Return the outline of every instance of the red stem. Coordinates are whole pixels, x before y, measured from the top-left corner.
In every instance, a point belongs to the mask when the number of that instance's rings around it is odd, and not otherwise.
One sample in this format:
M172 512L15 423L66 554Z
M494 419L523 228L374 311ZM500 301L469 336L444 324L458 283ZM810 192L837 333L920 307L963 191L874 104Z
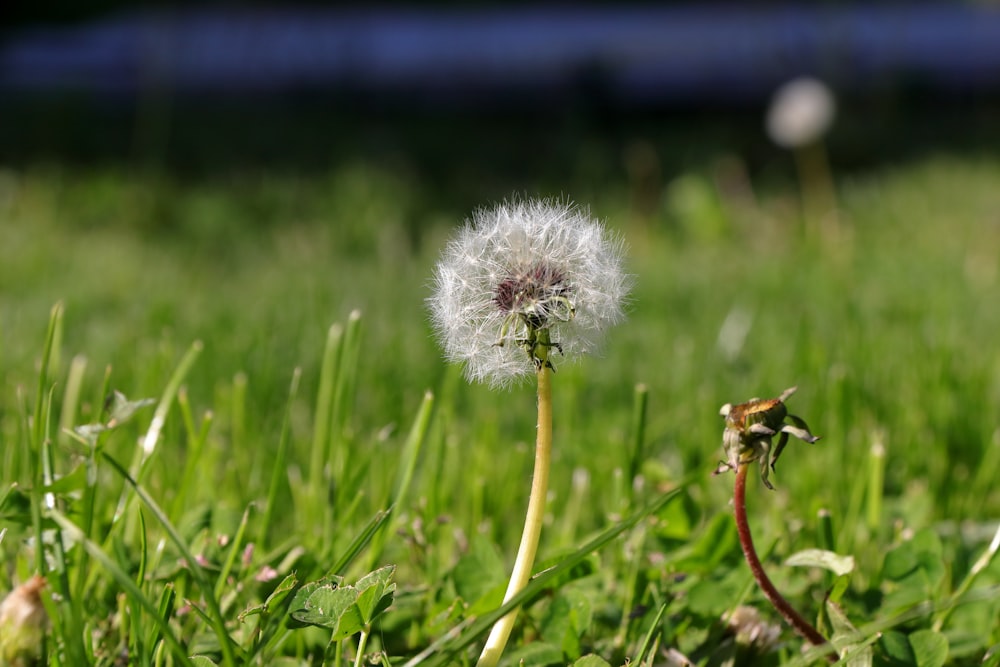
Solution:
M837 662L837 655L834 649L812 624L803 618L777 590L766 574L758 557L754 546L747 517L745 495L748 464L742 462L737 469L734 490L734 511L740 543L747 562L756 581L766 597L783 618L805 639L815 646L826 646L830 651L826 656L830 662Z

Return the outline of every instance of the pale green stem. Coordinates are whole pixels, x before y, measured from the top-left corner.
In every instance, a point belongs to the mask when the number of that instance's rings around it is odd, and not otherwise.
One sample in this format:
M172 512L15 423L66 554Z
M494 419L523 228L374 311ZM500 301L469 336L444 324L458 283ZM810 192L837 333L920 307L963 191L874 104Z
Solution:
M369 634L369 628L367 627L361 631L356 656L354 663L354 667L362 667L364 652Z
M537 373L538 387L537 393L538 415L534 472L525 523L519 548L504 600L505 603L525 587L530 577L535 558L542 526L550 469L552 432L551 371L543 364ZM493 667L498 663L515 622L518 610L515 609L499 620L493 627L477 663L477 667Z
M957 589L951 599L951 603L939 613L932 627L936 631L940 631L961 599L969 590L981 572L992 563L1000 549L1000 525L998 525L997 530L988 548L977 560L968 574Z

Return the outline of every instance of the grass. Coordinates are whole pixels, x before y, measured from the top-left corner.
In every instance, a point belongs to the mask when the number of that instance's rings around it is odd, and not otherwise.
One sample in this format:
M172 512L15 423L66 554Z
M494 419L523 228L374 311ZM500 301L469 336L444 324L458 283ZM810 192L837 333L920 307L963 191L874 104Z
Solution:
M191 183L163 174L31 165L1 174L0 459L1 556L11 587L44 570L52 627L43 650L49 664L342 665L355 657L359 637L382 664L471 664L497 609L520 531L532 463L534 396L528 385L504 393L470 385L442 362L423 308L434 260L464 210L426 201L407 173L358 163L307 176L289 170L233 172ZM765 568L785 596L824 632L881 664L997 664L999 567L988 550L1000 512L998 432L1000 296L1000 162L940 156L838 176L843 218L852 235L834 247L799 238L795 190L778 184L747 198L728 161L693 169L670 183L653 207L639 206L627 179L575 194L627 237L636 285L629 321L612 333L603 355L560 367L554 381L555 438L549 507L540 550L541 568L552 567L511 604L526 604L504 664L569 664L591 652L613 664L654 664L670 648L701 664L802 663L799 640L787 629L768 651L739 645L724 631L723 616L741 604L756 607L767 624L780 622L754 587L741 555L730 508L732 478L709 475L722 455L720 405L799 386L791 407L823 438L817 445L790 442L767 492L753 479L748 490L750 521ZM788 556L818 547L855 559L849 573L783 565ZM125 396L104 408L113 389Z

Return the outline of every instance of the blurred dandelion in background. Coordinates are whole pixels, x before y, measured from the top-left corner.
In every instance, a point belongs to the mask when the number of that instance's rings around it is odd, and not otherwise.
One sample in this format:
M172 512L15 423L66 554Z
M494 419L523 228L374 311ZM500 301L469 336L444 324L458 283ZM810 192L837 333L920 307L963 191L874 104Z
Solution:
M836 106L833 93L822 81L809 77L803 77L789 81L777 89L772 98L766 121L768 134L773 142L782 148L797 149L819 141L831 127L835 118Z
M836 241L841 233L837 210L837 198L823 139L835 120L836 104L834 94L824 82L811 77L800 77L792 80L779 87L772 97L766 118L766 127L769 137L778 146L792 151L795 158L802 196L802 213L807 234L826 242Z

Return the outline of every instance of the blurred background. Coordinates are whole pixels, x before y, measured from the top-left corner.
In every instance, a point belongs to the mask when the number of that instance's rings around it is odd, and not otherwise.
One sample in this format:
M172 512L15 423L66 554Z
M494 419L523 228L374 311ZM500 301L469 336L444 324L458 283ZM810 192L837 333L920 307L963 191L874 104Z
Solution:
M486 534L511 553L517 543L523 481L530 475L530 426L536 418L527 386L502 394L463 382L460 369L442 360L425 308L435 261L457 225L474 209L512 195L567 197L585 205L625 240L635 285L627 317L598 356L559 366L550 545L562 549L631 512L630 505L692 473L691 500L652 551L670 551L707 525L707 551L678 551L708 582L693 619L673 625L689 643L745 591L735 541L714 538L732 487L709 474L721 454L718 406L799 386L792 405L824 439L815 447L789 445L765 505L775 553L816 546L814 518L821 508L835 519L838 553L856 553L861 577L852 604L861 619L897 609L878 589L887 545L928 526L950 541L926 558L941 578L959 577L995 531L1000 509L1000 350L1000 198L1000 2L421 3L366 4L0 0L0 443L0 478L21 480L29 414L45 333L53 303L65 304L64 325L53 329L52 409L62 427L98 422L109 388L133 398L159 397L194 340L205 345L164 428L161 454L171 463L189 451L188 465L150 466L144 484L178 514L205 507L234 528L250 498L276 498L272 535L306 542L320 564L354 537L391 496L408 429L429 387L438 399L436 416L406 510L409 538L387 540L386 558L407 564L401 582L442 582L471 535ZM993 590L987 609L953 621L976 664L1000 642ZM419 639L407 629L386 632L389 642L423 647L444 631L434 583ZM335 392L320 381L331 323L349 323ZM631 542L608 573L609 589L639 576ZM949 588L928 577L914 598L950 610ZM775 91L801 76L814 82L776 115ZM133 459L136 437L106 442L119 461ZM636 419L636 383L648 388L649 423ZM80 459L70 442L58 450L60 473ZM296 399L288 399L293 369L303 369ZM120 613L119 590L104 596Z
M763 131L762 112L777 85L808 74L824 81L836 92L841 113L829 141L833 164L842 169L924 153L938 147L983 149L996 143L1000 101L1000 5L986 2L510 4L459 3L329 6L322 4L165 3L152 6L111 0L7 4L0 39L0 146L4 160L120 161L187 172L257 164L321 169L360 157L402 170L432 190L456 197L459 209L504 191L566 186L566 175L603 180L642 173L654 180L728 153L743 156L752 174L767 173L775 153Z
M635 329L648 319L645 342L679 334L659 313L664 304L705 322L697 359L719 354L712 344L734 302L734 253L757 241L773 255L812 197L820 218L840 206L845 228L916 242L910 208L922 214L921 239L936 253L941 219L966 220L970 237L996 222L995 208L987 199L1000 137L1000 5L987 2L499 4L464 2L342 6L297 4L69 2L5 4L0 41L0 222L4 229L3 301L8 361L26 367L39 347L34 337L53 302L66 299L71 351L87 351L100 365L128 351L141 361L156 337L175 335L181 349L193 338L221 338L232 358L216 355L201 371L210 379L245 370L280 397L288 368L317 362L325 326L359 307L370 319L370 349L412 350L407 362L379 365L387 383L414 405L444 369L428 329L423 303L433 262L451 229L475 208L517 193L572 197L623 232L632 246L636 274L648 271L636 296ZM824 81L835 98L835 119L821 142L824 153L796 157L768 137L764 118L776 88L801 75ZM622 386L650 378L641 343L633 354L636 373L615 371ZM771 291L784 287L802 261L787 247ZM906 207L894 205L884 183L898 175ZM759 332L723 356L738 359L748 346L770 344ZM384 402L403 417L411 407L387 390ZM960 189L975 181L984 203ZM778 390L794 373L776 369ZM822 311L808 289L800 301ZM730 396L712 387L708 404ZM875 237L865 236L859 244L877 250ZM696 279L710 296L693 297ZM848 263L835 274L857 275ZM747 257L749 277L759 263Z

